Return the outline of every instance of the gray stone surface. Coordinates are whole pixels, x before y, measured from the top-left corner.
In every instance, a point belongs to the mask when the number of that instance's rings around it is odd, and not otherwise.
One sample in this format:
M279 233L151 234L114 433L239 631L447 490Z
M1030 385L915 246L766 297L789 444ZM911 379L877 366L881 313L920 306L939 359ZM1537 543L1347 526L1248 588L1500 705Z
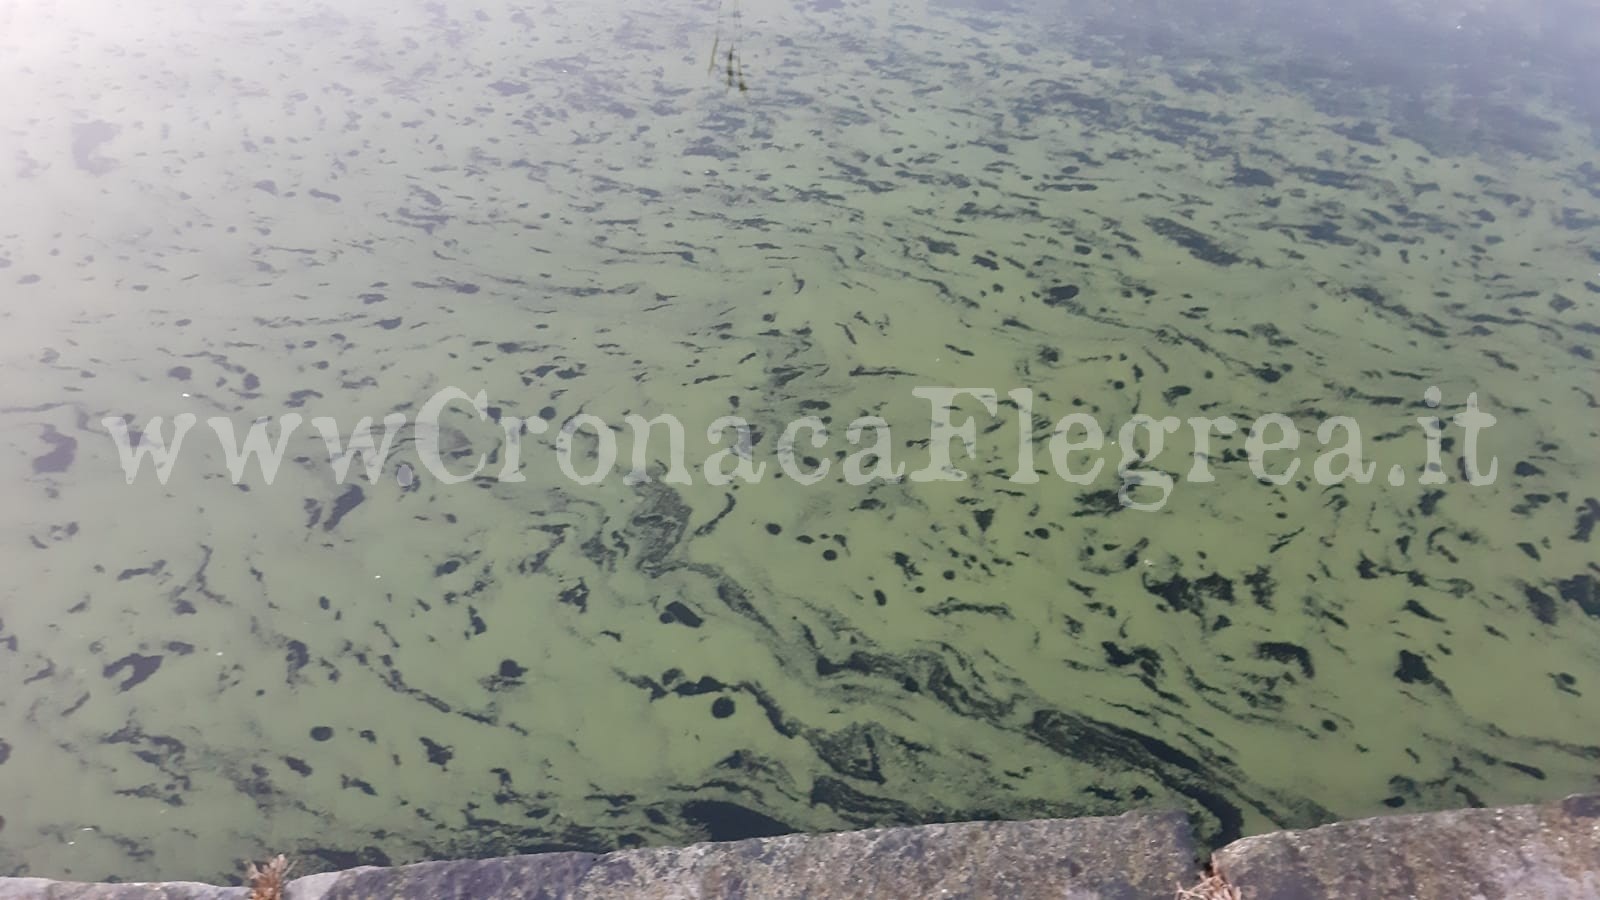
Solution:
M38 878L0 878L0 900L249 900L249 892L247 888L224 887L188 882L97 884L52 881Z
M1245 838L1218 851L1212 859L1218 871L1249 900L1308 900L1326 898L1415 898L1419 900L1600 900L1600 795L1570 797L1559 803L1491 809L1473 809L1352 821L1303 831L1281 832Z
M819 835L799 835L612 853L604 856L567 853L353 871L336 880L323 894L289 900L464 900L486 896L511 900L644 900L695 900L699 898L814 898L914 897L1116 900L1170 896L1178 885L1193 877L1195 850L1185 817L1179 812L1136 812L1113 818L948 824Z
M1178 812L1136 812L1113 818L953 824L862 831L819 837L798 835L725 844L702 844L680 849L646 850L604 857L584 881L577 896L589 900L729 898L934 898L1084 898L1170 898L1177 886L1194 877L1195 850L1185 817Z
M301 890L299 881L291 886L298 891L285 900L448 900L472 898L494 898L506 900L560 900L579 896L579 885L598 859L608 858L586 853L565 852L476 860L429 862L390 868L369 867L345 872L320 891Z
M365 867L293 880L284 900L741 900L916 898L987 900L1170 900L1178 887L1197 881L1194 840L1182 812L1135 812L1112 818L947 824L820 835L798 835L606 854L556 853L471 861L432 862L391 868ZM1346 900L1350 898L1414 898L1424 900L1600 900L1600 794L1541 805L1384 817L1246 838L1216 852L1213 864L1249 900ZM0 900L248 900L249 890L188 883L111 885L0 878Z
M607 854L555 853L473 861L434 862L389 868L364 868L300 878L291 883L285 900L630 900L653 900L829 898L1005 898L1009 900L1138 900L1171 897L1178 885L1194 879L1196 850L1183 813L1150 811L1103 818L946 824L819 835L798 835ZM79 885L28 879L0 879L0 900L245 900L247 890L196 885Z

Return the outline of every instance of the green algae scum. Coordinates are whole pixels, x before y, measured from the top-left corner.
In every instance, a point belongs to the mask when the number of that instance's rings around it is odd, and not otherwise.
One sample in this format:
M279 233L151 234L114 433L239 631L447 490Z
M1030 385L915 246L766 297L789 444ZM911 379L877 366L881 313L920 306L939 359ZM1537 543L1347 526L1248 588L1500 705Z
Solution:
M1575 5L1459 0L1351 3L981 0L599 0L594 3L0 0L0 286L0 523L0 874L82 879L239 879L239 860L288 853L298 870L563 849L613 849L863 826L1185 808L1206 841L1381 812L1540 801L1596 788L1600 767L1600 475L1595 448L1600 340L1600 13ZM252 428L283 455L276 469L229 454ZM361 419L380 431L396 422L386 455L346 452Z

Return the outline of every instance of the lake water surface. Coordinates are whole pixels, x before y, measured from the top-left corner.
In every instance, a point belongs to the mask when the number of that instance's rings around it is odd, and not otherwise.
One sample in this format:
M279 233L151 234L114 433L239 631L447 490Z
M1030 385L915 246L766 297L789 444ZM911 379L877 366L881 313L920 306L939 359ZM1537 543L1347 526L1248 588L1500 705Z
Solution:
M971 2L956 0L665 0L653 3L12 2L0 3L0 478L0 873L98 879L238 879L240 860L284 851L312 869L554 849L594 850L901 823L1104 814L1173 804L1191 812L1205 841L1374 813L1542 800L1596 787L1600 768L1599 492L1600 198L1595 14L1573 7ZM1140 417L1230 417L1241 429L1201 447L1185 421L1134 483L1118 474L1122 428ZM373 480L358 461L341 479L313 417L350 429L392 414L403 424ZM1074 413L1102 427L1104 469L1086 485L1061 477L1055 423ZM1338 416L1356 424L1370 483L1320 478L1318 428ZM272 478L253 462L234 475L212 420L271 438L299 415ZM144 446L183 413L197 418L164 480L148 458L130 483L115 434ZM671 479L665 426L651 438L636 480L629 414L681 422L688 479ZM741 452L763 477L719 485L704 466L739 460L706 430L727 415L750 424ZM987 390L952 402L971 439L936 435L924 387ZM1299 427L1300 449L1252 453L1245 431L1271 413ZM1468 396L1496 423L1476 436L1482 486L1469 483ZM593 473L614 441L616 468L584 485L562 469ZM964 480L929 477L943 445ZM456 397L427 428L428 401ZM1079 472L1096 456L1060 453Z

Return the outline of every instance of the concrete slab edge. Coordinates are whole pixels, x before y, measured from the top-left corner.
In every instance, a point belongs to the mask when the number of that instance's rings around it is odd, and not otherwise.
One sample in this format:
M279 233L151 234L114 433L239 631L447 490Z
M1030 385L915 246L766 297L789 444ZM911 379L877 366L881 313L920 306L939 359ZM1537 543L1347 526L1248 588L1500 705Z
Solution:
M0 878L0 900L528 900L657 900L915 897L1105 900L1173 900L1311 900L1364 897L1458 900L1469 897L1552 900L1600 900L1600 793L1543 804L1378 817L1247 837L1215 852L1205 873L1185 816L1179 811L1137 811L1114 817L1008 822L972 822L768 838L599 854L553 853L475 860L436 861L388 868L369 867L308 875L290 881L276 897L249 889L185 882L97 884L30 878Z

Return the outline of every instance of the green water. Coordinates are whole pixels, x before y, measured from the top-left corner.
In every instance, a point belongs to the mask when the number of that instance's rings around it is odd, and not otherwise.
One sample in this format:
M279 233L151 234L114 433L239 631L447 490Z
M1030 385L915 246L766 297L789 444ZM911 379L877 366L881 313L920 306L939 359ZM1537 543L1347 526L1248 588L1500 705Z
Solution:
M1600 349L1600 186L1592 105L1569 50L1596 35L1593 21L1530 20L1520 45L1491 16L1410 9L1318 43L1271 9L928 4L909 0L548 5L63 3L1 5L0 461L6 486L0 579L0 873L95 879L237 879L240 860L283 851L313 868L563 848L591 850L923 821L1102 814L1173 804L1191 811L1206 841L1366 814L1546 799L1596 787L1600 756L1595 350ZM272 483L253 465L237 484L209 427L197 425L164 483L147 467L128 484L106 418L227 417L241 433L258 417L414 417L447 387L485 394L500 424L454 403L440 422L446 461L463 482L437 478L408 425L377 480L337 479L320 436L302 425ZM1122 507L1113 447L1095 484L1062 480L1050 453L1053 424L1085 412L1113 436L1133 416L1288 416L1301 427L1297 478L1276 486L1253 474L1243 434L1211 438L1208 484L1186 481L1196 447L1185 425L1153 463L1177 481L1159 511ZM930 406L919 385L993 390L997 415L963 397L954 420L976 422L964 480L849 483L845 429L858 416L882 417L889 464L915 473L929 463ZM681 420L693 484L630 483L628 413ZM1465 482L1465 430L1446 421L1439 485L1425 485L1425 418L1457 415L1471 393L1498 422L1479 441L1498 466L1492 486ZM581 412L614 424L621 462L611 476L579 486L559 468L558 427ZM709 484L705 428L726 414L749 420L760 481ZM1336 415L1358 422L1372 483L1317 483L1318 423ZM778 435L804 415L827 421L829 442L800 452L834 468L808 486L778 469ZM520 443L520 481L503 479L507 416L551 423ZM572 439L579 470L594 470L592 427ZM1035 429L1024 439L1013 391L1030 391Z

